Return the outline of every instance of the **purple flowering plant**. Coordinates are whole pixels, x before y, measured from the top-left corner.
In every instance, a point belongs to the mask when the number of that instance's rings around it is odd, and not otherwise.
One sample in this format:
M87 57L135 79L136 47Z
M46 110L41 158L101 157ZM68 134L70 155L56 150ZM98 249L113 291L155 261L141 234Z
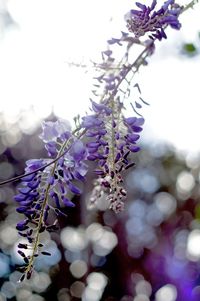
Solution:
M138 71L140 67L147 64L146 59L154 53L157 41L168 38L165 31L168 26L179 31L181 25L179 18L181 13L194 5L196 1L192 1L185 7L180 6L173 0L168 0L158 7L157 1L153 0L151 6L136 2L136 8L126 14L125 19L127 26L127 32L121 32L121 37L108 40L107 49L102 52L102 62L94 64L97 72L92 93L90 113L80 118L76 118L75 129L71 128L70 124L65 120L49 121L43 122L41 136L48 154L48 158L40 159L31 159L26 162L25 174L1 183L1 185L21 179L21 184L14 198L18 205L17 212L23 215L22 220L18 222L16 227L20 236L27 240L27 243L19 243L18 252L25 264L20 268L22 273L21 281L30 278L34 269L34 259L41 255L51 256L45 249L45 242L41 241L41 233L45 231L51 232L58 230L58 216L66 216L63 208L76 206L72 201L72 195L82 195L80 183L84 183L87 173L90 168L89 161L95 162L94 172L96 177L88 206L95 206L103 196L107 199L108 208L113 210L117 213L123 210L127 193L123 185L123 179L125 171L134 165L132 155L140 150L138 143L144 122L141 112L143 105L148 105L141 96L141 92L138 83L134 81L134 76ZM135 45L141 46L141 53L131 62L130 51ZM116 59L114 53L115 47L120 47L124 50L121 60ZM136 90L139 95L138 100L133 103L131 101L131 91ZM132 112L128 117L126 111L128 103L131 107Z

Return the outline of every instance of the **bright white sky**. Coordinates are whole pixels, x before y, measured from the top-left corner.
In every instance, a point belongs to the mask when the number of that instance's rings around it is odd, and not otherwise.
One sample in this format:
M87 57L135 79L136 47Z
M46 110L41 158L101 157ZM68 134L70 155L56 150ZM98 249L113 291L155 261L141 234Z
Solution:
M0 110L9 116L16 116L21 109L27 109L32 103L40 116L47 116L53 108L57 115L70 120L79 113L84 114L89 104L90 84L91 74L86 74L78 68L69 68L67 62L80 62L84 59L91 59L95 60L101 51L105 49L107 39L118 36L124 28L123 15L132 8L133 0L103 0L99 1L89 0L7 0L8 11L19 27L8 30L0 43ZM168 39L158 46L157 54L151 58L149 67L140 70L139 81L143 94L143 98L152 105L144 110L146 120L146 127L143 135L150 141L160 139L171 142L179 149L200 150L200 140L199 136L200 124L199 112L200 106L199 80L200 58L186 59L177 55L177 47L182 41L191 42L197 40L197 33L200 29L200 4L195 9L191 10L182 17L183 27L181 32L174 32L168 29Z

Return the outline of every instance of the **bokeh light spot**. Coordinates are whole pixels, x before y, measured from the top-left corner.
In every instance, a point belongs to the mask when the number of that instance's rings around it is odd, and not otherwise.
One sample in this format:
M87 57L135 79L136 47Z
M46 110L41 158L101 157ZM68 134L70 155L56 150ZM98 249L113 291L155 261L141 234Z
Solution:
M175 286L171 284L168 284L162 287L157 291L155 295L156 297L156 301L175 301L177 297L177 290Z
M85 287L84 283L80 281L77 281L73 283L70 288L71 295L77 298L81 298L82 295L85 288Z
M10 270L9 265L9 260L8 256L4 255L5 254L0 253L0 277L2 277L7 274L8 274Z
M61 238L62 245L66 248L71 251L78 251L82 250L86 247L88 243L87 238L85 232L86 231L82 228L81 227L77 229L71 227L67 227L63 229L62 229L60 238Z
M1 163L0 164L0 179L5 180L13 176L14 174L14 169L12 165L13 164L11 164L7 162L3 162Z
M18 288L16 295L17 301L27 301L27 299L28 299L32 296L32 292L30 290L23 288L19 289Z
M200 231L199 229L195 229L190 233L188 237L187 248L187 254L189 259L193 261L198 261L200 258Z
M1 292L8 298L13 298L15 296L16 292L16 286L12 283L8 281L7 281L5 282L4 282L1 288Z
M87 282L89 287L95 290L103 290L105 287L107 283L107 277L101 273L93 272L92 273L91 272L87 278Z
M166 192L161 192L157 194L156 193L155 199L155 203L160 212L166 217L167 217L173 213L176 209L176 199L170 194Z
M146 280L143 280L139 281L136 285L135 290L137 294L143 294L147 296L150 296L152 292L151 284L147 281Z
M149 299L146 295L142 294L140 294L136 296L133 300L134 301L149 301Z
M75 260L70 266L70 271L75 278L80 278L84 276L87 271L87 265L85 261L81 260Z
M48 274L43 272L37 273L35 272L33 277L32 280L32 285L35 292L40 293L44 292L48 287L51 283L51 280Z
M193 188L194 188L195 182L194 178L192 174L186 171L183 171L178 175L177 180L176 187L178 192L184 194L190 193Z

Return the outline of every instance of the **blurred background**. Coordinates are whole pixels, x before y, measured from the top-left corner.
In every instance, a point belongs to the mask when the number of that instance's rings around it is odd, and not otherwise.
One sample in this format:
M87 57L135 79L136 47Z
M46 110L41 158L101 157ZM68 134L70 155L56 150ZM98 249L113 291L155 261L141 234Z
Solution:
M52 256L38 259L36 263L36 272L32 280L19 284L20 273L16 271L16 265L22 264L17 252L17 244L24 241L19 239L15 226L20 217L16 212L13 197L19 184L0 186L0 301L10 300L25 301L74 301L78 300L89 301L200 301L200 186L199 96L200 44L199 5L181 16L182 28L180 32L167 31L168 39L157 45L156 53L149 59L149 66L140 70L138 79L144 99L150 103L150 107L144 108L144 115L146 120L142 143L142 151L134 158L137 166L126 174L125 183L128 193L125 211L118 215L106 210L103 202L97 209L86 208L88 194L92 186L92 174L88 176L87 186L81 199L75 198L76 207L67 210L68 219L60 218L60 231L43 237ZM42 120L60 117L72 121L74 116L78 114L84 115L88 109L93 70L87 67L91 61L99 61L100 51L105 49L107 38L119 36L120 30L125 30L123 15L132 8L133 1L127 0L120 1L108 0L95 1L37 0L0 0L0 180L2 181L23 173L26 159L46 157L42 142L38 137Z

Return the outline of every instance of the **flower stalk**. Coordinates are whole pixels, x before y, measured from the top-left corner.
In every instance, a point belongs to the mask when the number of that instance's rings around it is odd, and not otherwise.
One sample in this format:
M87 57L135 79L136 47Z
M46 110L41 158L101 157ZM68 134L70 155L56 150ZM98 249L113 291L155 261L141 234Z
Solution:
M50 187L51 189L51 185L52 184L48 183L45 194L44 200L42 204L41 212L40 213L39 220L36 230L35 228L36 234L33 243L33 247L31 256L28 259L28 265L25 270L25 274L27 278L28 280L32 274L33 264L36 257L34 256L39 253L38 252L40 241L40 236L41 232L40 231L43 225L45 210L46 207L48 203L49 193ZM52 169L51 173L51 177L54 177L55 172L57 165L58 159L62 157L65 149L68 145L69 144L69 140L68 140L64 142L60 150L56 159L57 159L54 163ZM67 150L68 151L69 151L68 147Z

